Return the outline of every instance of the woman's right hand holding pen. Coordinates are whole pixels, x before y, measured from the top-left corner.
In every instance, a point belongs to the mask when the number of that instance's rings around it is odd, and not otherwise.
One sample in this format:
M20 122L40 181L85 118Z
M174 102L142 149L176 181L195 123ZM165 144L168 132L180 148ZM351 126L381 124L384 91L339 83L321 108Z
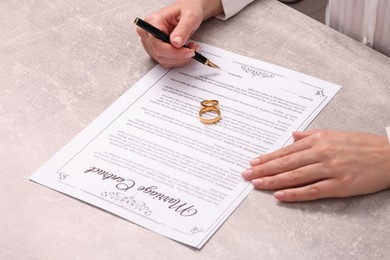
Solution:
M193 49L186 48L182 48L191 36L199 27L202 22L210 17L214 16L223 12L222 5L220 0L178 0L171 5L149 15L144 20L170 35L171 44L166 43L156 38L142 29L137 27L136 30L147 53L156 61L166 68L182 66L191 60L194 55L194 50L196 50L200 47L193 43L189 43L188 46Z

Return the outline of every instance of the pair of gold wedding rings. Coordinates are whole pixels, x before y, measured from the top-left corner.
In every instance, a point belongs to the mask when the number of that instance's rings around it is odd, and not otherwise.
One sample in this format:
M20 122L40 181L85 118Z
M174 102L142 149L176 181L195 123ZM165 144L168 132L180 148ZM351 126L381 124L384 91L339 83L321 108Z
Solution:
M221 112L218 107L219 103L217 100L203 100L201 103L201 109L199 112L199 119L202 123L207 124L214 124L220 120L221 118ZM214 114L215 115L214 117L210 114Z

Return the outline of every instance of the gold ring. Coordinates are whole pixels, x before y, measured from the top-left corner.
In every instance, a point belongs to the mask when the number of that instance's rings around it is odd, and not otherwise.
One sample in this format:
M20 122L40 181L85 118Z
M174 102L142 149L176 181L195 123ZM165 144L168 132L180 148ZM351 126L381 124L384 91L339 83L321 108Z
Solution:
M221 113L219 109L217 107L213 106L204 106L199 112L199 119L202 123L207 124L214 124L220 120L221 118ZM203 114L207 112L212 112L216 114L217 116L213 118L205 118L204 119Z
M202 106L205 107L217 107L219 103L217 100L203 100L201 103Z

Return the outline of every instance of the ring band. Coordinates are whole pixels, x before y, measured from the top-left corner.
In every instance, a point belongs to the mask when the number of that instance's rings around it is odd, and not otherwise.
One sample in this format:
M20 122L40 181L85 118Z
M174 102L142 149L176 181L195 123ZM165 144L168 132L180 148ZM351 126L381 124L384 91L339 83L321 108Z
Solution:
M203 100L201 103L202 106L205 107L217 107L219 103L217 100Z
M199 112L199 119L202 123L207 124L214 124L220 120L221 118L221 113L219 109L215 106L213 106L207 105L209 106L204 106ZM213 118L205 118L204 119L203 114L207 112L214 112L217 116Z

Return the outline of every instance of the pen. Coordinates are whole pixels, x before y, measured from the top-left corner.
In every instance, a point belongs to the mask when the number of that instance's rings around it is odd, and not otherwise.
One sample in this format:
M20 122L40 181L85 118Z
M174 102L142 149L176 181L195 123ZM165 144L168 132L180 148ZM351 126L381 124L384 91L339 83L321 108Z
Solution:
M155 37L167 43L171 44L169 35L165 33L159 29L148 23L137 17L134 21L135 24L154 36ZM191 57L193 58L201 63L213 68L220 68L215 64L210 61L210 60L199 53L195 51L195 56ZM182 46L187 48L191 48L186 45Z

